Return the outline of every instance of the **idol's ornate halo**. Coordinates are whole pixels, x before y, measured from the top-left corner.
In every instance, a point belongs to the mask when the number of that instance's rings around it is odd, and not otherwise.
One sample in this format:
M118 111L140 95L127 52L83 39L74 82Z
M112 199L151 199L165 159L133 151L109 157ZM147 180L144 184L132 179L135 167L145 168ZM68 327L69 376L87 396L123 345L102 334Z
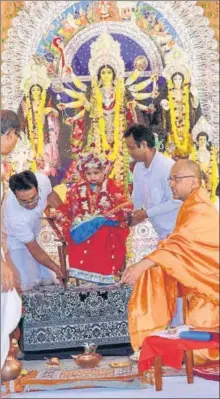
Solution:
M23 74L21 82L21 90L25 92L25 93L29 92L30 88L34 85L38 84L39 85L45 90L49 87L51 82L49 76L48 78L47 70L46 66L42 65L37 65L32 59L32 62L25 67L23 71Z

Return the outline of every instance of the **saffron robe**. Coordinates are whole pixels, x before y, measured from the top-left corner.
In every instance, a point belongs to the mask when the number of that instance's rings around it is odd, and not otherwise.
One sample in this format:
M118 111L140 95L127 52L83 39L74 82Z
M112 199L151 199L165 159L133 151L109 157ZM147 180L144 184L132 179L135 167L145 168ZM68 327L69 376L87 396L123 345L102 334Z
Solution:
M160 242L157 249L145 258L155 261L157 266L144 272L136 284L130 299L128 313L130 337L133 349L138 351L145 337L155 332L166 328L174 314L177 295L185 297L185 320L187 325L206 330L219 328L219 216L205 189L201 188L193 191L185 201L180 209L174 232L164 240ZM205 362L218 359L218 350L204 350L200 353L194 352L195 363L200 364Z

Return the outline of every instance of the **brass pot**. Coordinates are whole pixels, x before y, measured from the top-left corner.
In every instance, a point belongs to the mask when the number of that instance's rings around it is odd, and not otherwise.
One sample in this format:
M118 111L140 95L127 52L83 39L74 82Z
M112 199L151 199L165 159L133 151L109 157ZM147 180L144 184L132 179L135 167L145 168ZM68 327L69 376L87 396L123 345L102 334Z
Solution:
M102 355L95 353L84 353L77 356L75 356L73 355L72 357L75 361L78 366L82 368L94 368L100 363L102 356Z
M21 362L20 362L16 359L12 357L8 357L1 372L1 381L4 382L9 381L15 379L20 375L21 369Z

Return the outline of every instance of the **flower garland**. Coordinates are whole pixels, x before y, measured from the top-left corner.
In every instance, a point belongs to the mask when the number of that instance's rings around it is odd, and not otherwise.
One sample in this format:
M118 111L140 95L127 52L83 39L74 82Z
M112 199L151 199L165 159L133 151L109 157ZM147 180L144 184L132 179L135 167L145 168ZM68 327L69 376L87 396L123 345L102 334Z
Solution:
M124 139L123 144L123 155L125 172L127 172L124 175L124 184L127 195L129 192L129 188L130 178L129 174L130 168L130 155L126 144Z
M115 94L114 118L114 144L112 153L109 156L109 160L115 161L118 155L119 151L119 147L120 119L120 115L121 101L124 96L124 79L118 79L116 83ZM98 82L96 79L93 83L93 88L95 95L97 111L98 111L99 125L99 131L101 138L102 144L102 148L103 152L111 150L107 140L105 129L105 122L103 108L103 101L102 94L98 86Z
M116 158L114 162L114 166L110 175L110 178L117 180L122 182L125 176L126 170L124 159L123 144L124 146L125 141L123 137L123 133L125 130L126 123L125 114L122 112L120 112L119 119L119 129L118 148L118 155Z
M98 82L96 79L93 83L93 89L95 94L97 111L98 111L99 125L99 130L102 142L102 148L104 151L108 151L109 150L109 146L105 132L105 122L103 110L102 95L100 90L98 86Z
M36 154L36 157L38 157L42 158L44 150L44 134L43 130L44 124L42 116L42 112L43 112L45 106L46 96L46 90L44 89L41 94L41 96L37 111L34 113L32 106L31 100L29 94L26 96L27 114L28 129L29 137L31 144L33 149ZM37 141L37 145L36 147L36 143Z
M212 162L211 173L212 182L211 199L213 203L214 203L216 199L216 191L218 184L219 180L218 175L218 168L216 152L214 147L212 147L210 153L211 151L211 164Z
M175 104L172 92L173 92L173 84L171 80L168 80L168 98L170 109L171 126L171 130L173 137L174 143L176 147L179 151L181 155L188 155L191 149L190 142L190 136L189 132L190 128L189 111L190 111L189 106L189 81L185 79L184 81L183 94L183 99L182 101L184 109L183 115L184 117L184 123L183 140L180 141L178 133L178 128L177 123L178 119L176 115Z
M109 196L107 189L107 185L108 181L109 180L105 179L102 184L99 190L96 192L90 194L89 184L86 182L82 182L78 187L79 196L82 210L82 214L86 216L86 215L95 213L97 215L106 211L107 210L111 209L112 204L111 204Z
M119 152L119 141L120 121L120 116L121 100L124 96L124 80L122 79L118 79L116 83L115 94L115 99L114 118L114 143L113 152L110 156L110 160L114 161L117 157Z
M211 181L211 188L209 189L206 187L210 195L210 198L213 203L215 202L216 198L216 190L218 183L219 179L218 178L218 166L217 161L216 152L214 147L212 147L210 151L210 155L211 155L208 168L208 172L209 176L208 177L209 181ZM193 148L193 150L191 154L190 155L190 159L199 164L201 164L200 160L199 160L197 152L196 153L195 148ZM203 170L202 167L201 170Z

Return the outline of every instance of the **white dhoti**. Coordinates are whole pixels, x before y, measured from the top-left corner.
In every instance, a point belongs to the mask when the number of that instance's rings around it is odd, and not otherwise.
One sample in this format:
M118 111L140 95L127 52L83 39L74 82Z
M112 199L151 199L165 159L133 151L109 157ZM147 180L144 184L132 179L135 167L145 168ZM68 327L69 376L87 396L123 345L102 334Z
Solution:
M3 367L9 352L10 346L10 334L14 331L18 324L22 314L22 302L21 298L15 288L7 292L1 292L1 371ZM2 233L4 229L3 219L3 215L1 214L1 262L4 261L5 263L5 254L7 251L6 239L6 235ZM2 204L3 192L3 186L1 181L1 202ZM1 168L1 173L3 173L3 168ZM2 263L0 267L3 267ZM1 211L2 213L2 206Z
M9 351L10 345L10 334L14 331L18 324L21 317L22 311L22 303L21 299L19 295L15 289L14 289L4 293L1 292L1 369L2 369L6 360Z
M9 249L10 256L12 261L20 276L20 286L22 292L28 291L40 285L51 285L57 283L56 274L51 270L37 262L26 247L22 248L16 249Z

